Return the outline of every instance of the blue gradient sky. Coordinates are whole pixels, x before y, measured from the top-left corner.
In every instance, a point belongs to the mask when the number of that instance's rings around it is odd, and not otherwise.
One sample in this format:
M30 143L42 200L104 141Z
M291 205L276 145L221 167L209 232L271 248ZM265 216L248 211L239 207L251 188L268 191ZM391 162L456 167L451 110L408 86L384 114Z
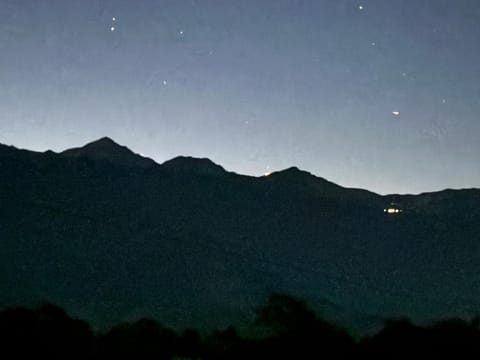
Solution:
M382 193L415 193L442 189L480 186L480 0L240 0L10 0L0 0L0 142L34 150L63 150L106 136L160 162L178 155L209 157L229 170L244 174L259 175L294 165L345 186L360 187Z

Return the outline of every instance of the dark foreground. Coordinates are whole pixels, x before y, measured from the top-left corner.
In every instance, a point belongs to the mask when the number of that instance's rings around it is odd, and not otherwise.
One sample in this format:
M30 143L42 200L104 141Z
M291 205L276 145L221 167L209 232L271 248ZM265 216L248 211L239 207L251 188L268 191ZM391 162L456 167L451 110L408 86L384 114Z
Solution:
M344 330L319 318L302 301L283 295L272 295L266 305L258 308L252 327L258 330L256 338L240 336L234 328L214 331L205 336L193 329L177 331L164 327L154 320L144 319L131 323L120 324L105 332L94 333L87 322L69 317L62 308L49 304L33 309L19 307L5 310L0 313L0 357L18 358L30 355L36 358L89 359L116 358L147 359L292 359L307 358L311 359L330 358L403 358L421 355L430 358L440 354L455 359L480 355L480 323L478 319L467 321L456 319L445 320L426 326L418 326L405 319L386 321L382 330L371 336L356 341Z

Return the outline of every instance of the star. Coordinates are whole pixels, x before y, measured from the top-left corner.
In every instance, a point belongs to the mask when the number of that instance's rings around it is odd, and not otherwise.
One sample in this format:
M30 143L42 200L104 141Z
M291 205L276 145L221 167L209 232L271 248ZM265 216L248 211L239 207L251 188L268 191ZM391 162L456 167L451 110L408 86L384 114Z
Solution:
M164 84L162 85L167 85L167 81L165 80L164 79L162 83Z
M184 33L183 29L182 31L181 29L179 32L180 35L183 35Z
M114 23L116 21L116 17L113 17L112 20Z
M115 31L115 27L113 25L110 29L112 32Z
M359 10L363 10L365 8L361 5L358 6Z

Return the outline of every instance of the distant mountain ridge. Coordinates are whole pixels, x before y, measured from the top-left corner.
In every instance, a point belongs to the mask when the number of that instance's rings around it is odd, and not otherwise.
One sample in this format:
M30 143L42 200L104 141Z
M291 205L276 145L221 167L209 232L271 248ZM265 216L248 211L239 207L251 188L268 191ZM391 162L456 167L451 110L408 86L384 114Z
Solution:
M440 316L469 316L480 312L480 285L476 275L480 270L480 189L451 190L417 195L379 195L365 190L345 188L294 167L260 177L243 176L227 171L210 160L181 156L160 164L140 155L106 137L83 146L58 153L50 152L39 153L0 145L0 238L3 250L0 254L0 305L29 304L44 300L55 302L72 312L101 325L141 316L155 317L170 324L181 326L219 326L252 317L252 307L272 292L283 292L304 298L332 318L362 330L371 325L372 318L407 315L419 321ZM390 207L400 208L401 212L393 215L383 211Z

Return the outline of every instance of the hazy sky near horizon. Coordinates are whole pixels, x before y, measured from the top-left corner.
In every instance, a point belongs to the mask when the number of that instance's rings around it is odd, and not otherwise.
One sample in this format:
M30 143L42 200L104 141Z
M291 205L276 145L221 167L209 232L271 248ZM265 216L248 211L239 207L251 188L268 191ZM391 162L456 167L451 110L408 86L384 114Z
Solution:
M254 175L296 166L345 186L359 187L382 193L415 193L446 188L480 187L480 1L474 0L83 0L0 0L0 142L34 150L65 150L105 136L161 162L178 155L207 157L231 171Z

